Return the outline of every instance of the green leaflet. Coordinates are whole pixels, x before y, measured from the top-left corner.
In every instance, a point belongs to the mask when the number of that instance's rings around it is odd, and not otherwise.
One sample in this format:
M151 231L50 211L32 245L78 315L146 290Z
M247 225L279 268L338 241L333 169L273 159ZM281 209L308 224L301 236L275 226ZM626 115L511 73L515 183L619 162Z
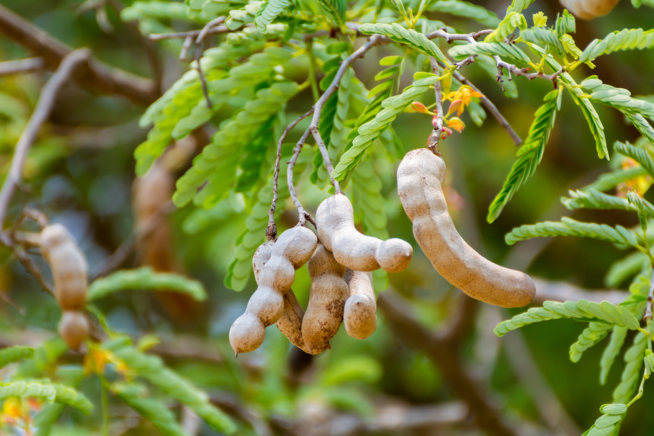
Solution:
M399 114L405 110L409 105L438 81L441 77L434 75L429 75L426 77L415 81L412 85L405 88L402 94L388 98L381 103L382 110L376 114L375 118L359 127L358 132L358 136L353 140L352 147L344 153L334 171L332 175L337 180L343 180L347 175L356 165L366 151L372 144Z
M451 14L452 15L459 16L475 20L486 26L496 28L500 22L500 20L494 12L490 11L483 7L469 2L457 0L442 0L438 1L433 1L424 9L427 11L432 11Z
M256 99L247 103L243 111L239 112L221 126L220 130L213 136L212 141L194 161L193 167L176 182L177 190L172 199L178 207L184 206L195 197L196 204L201 204L205 207L210 207L215 204L226 195L233 184L236 176L236 169L241 156L240 150L242 145L253 138L264 124L272 117L276 116L285 103L296 94L299 87L295 82L278 82L267 88L257 91ZM208 182L201 191L197 193L198 188L206 182Z
M136 1L129 6L123 9L120 14L121 20L126 21L131 21L140 20L144 18L149 18L159 20L175 20L190 21L187 13L188 7L183 3L163 1ZM202 22L197 20L191 20L193 21Z
M144 398L143 394L145 387L138 385L133 385L125 383L116 383L110 386L111 391L112 391L140 415L149 421L165 436L191 436L180 427L174 415L161 400L150 398Z
M638 382L641 374L641 370L648 340L645 334L640 332L635 336L633 344L626 352L624 356L625 367L622 374L620 383L615 389L613 393L613 399L614 403L621 403L625 404L629 402L636 391Z
M514 164L502 188L489 207L489 212L487 218L487 222L493 222L499 215L517 191L535 172L538 165L542 159L547 141L556 119L557 101L560 91L553 91L544 97L545 103L537 111L533 122L530 128L529 134L524 144L518 151L519 158Z
M254 135L252 140L245 144L243 148L244 155L239 164L240 173L235 182L234 191L244 193L248 192L255 187L262 174L265 174L268 169L267 164L267 150L272 150L276 143L277 134L276 133L276 128L279 124L279 117L271 117L267 122L263 124L258 132Z
M562 42L560 41L559 36L553 29L541 28L531 28L520 31L520 38L526 42L530 43L534 43L539 45L545 47L547 51L555 53L562 57L565 57L566 51Z
M561 222L555 222L547 221L532 225L525 225L515 228L505 236L505 240L508 245L512 245L519 241L526 240L537 237L562 236L570 236L589 237L620 245L637 246L638 244L633 234L623 227L618 225L614 228L604 224L589 223L581 222L566 217L562 217Z
M648 122L642 115L638 113L634 113L627 110L620 109L621 111L626 117L634 126L650 143L650 144L654 145L654 130Z
M69 405L78 409L88 416L91 412L93 407L89 400L83 395L77 392L73 389L62 385L41 382L27 381L15 381L4 384L0 384L0 402L10 397L31 398L36 398L65 405Z
M570 348L569 353L571 361L576 363L580 360L584 352L598 343L607 336L607 334L614 328L611 324L591 322L587 328L579 335L577 342L573 343Z
M202 301L206 299L206 292L202 284L199 282L177 274L169 273L160 273L154 272L150 267L143 267L132 270L126 270L118 271L106 277L95 280L88 288L87 297L87 301L91 301L108 296L113 293L125 290L172 291L189 295L198 301Z
M570 198L562 197L561 200L562 204L570 210L582 208L597 209L613 209L633 211L639 210L626 199L606 194L600 192L591 187L590 187L583 190L569 191Z
M332 18L338 25L342 25L345 23L345 19L347 6L347 0L318 0L323 8Z
M644 148L636 147L628 143L616 142L614 146L615 153L616 152L633 159L637 162L646 170L649 175L654 177L654 160L649 152Z
M273 193L273 180L271 172L267 183L258 193L250 215L245 221L246 230L237 240L235 257L229 267L228 273L225 279L225 286L236 291L244 290L252 271L252 258L254 253L261 244L265 242L265 234L268 223L268 212L271 205ZM288 165L282 164L290 158L294 144L285 144L282 150L282 158L280 168L278 192L278 200L275 214L278 218L284 210L285 200L290 197L286 181ZM301 154L295 166L294 172L296 176L302 174L308 161L308 151Z
M271 24L284 9L288 8L291 4L289 0L267 0L261 7L261 8L257 13L254 20L255 24L260 31L265 32L267 25Z
M625 404L611 404L602 406L600 410L604 415L597 419L591 428L585 432L582 436L606 436L611 435L614 431L619 430L622 421L626 415L627 407Z
M254 17L258 14L264 2L262 1L251 1L242 8L234 10L230 10L225 23L226 27L231 30L236 30L246 24L254 22Z
M0 350L0 368L1 368L11 363L16 362L20 360L33 357L34 351L32 348L24 346L15 346L9 347Z
M380 34L388 37L393 41L408 45L414 49L424 54L435 58L441 61L445 61L444 55L435 43L428 39L426 36L411 29L407 29L396 23L388 24L375 24L365 23L358 28L361 33L370 35L375 34Z
M518 12L509 12L506 16L497 26L495 30L492 33L488 34L484 40L487 43L498 43L503 42L508 36L514 32L516 28L527 29L528 25L524 16Z
M164 393L190 408L202 418L214 430L220 433L233 434L236 430L236 425L229 417L210 403L206 394L165 366L160 358L142 353L120 341L105 343L105 347L137 374L156 386Z
M628 310L623 307L614 305L605 301L601 303L590 302L586 300L579 300L578 302L568 301L564 303L549 301L543 302L543 307L530 309L526 312L515 316L510 320L502 322L494 329L495 334L500 337L511 331L533 323L562 318L570 318L579 321L601 323L626 327L631 330L637 330L639 327L639 322Z
M210 20L217 17L227 15L232 10L241 8L249 2L246 0L186 0L187 5L192 13L204 13L208 18Z
M584 50L579 60L582 62L592 61L601 55L608 54L618 51L633 50L640 50L654 48L654 29L646 31L642 29L625 29L621 31L616 31L609 34L602 40L596 39L591 42Z
M654 104L645 100L641 100L633 98L628 90L604 84L596 76L592 76L582 81L580 85L589 92L591 99L616 108L638 113L646 117L654 118Z
M507 58L517 62L529 63L530 60L524 51L512 44L501 42L494 43L484 42L479 42L475 44L457 45L449 49L448 51L451 56L457 59L461 59L471 55L484 55L493 56L498 55L506 59Z
M649 259L646 254L639 251L637 251L614 263L611 266L605 277L605 283L607 287L615 287L619 285L628 278L638 273L649 265Z
M507 9L507 15L511 13L512 12L521 12L529 7L529 5L535 1L536 0L513 0L511 5Z
M600 384L605 385L608 374L625 341L628 330L626 327L621 327L615 326L613 329L610 340L602 355L600 362L601 373L600 374Z
M388 239L389 235L386 227L387 223L387 218L384 209L384 199L381 193L382 187L382 181L374 172L373 164L367 160L361 160L352 173L351 186L352 203L354 208L354 214L355 222L361 224L365 234L384 240ZM373 272L374 278L374 288L377 293L385 291L388 288L389 282L387 273L380 269L379 272Z

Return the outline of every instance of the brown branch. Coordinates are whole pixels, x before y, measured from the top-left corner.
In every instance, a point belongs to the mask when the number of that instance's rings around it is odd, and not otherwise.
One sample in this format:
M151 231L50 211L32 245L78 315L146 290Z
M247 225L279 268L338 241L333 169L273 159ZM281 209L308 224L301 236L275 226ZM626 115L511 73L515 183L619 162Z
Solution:
M45 64L44 60L41 58L29 58L25 59L17 60L10 61L0 62L0 77L19 74L25 74L40 71L42 70Z
M82 86L98 92L123 96L135 103L142 105L149 105L158 98L158 91L152 81L107 66L97 61L89 60L80 66L74 77ZM71 53L71 49L3 6L0 6L0 32L24 47L36 56L43 58L46 69L55 70L65 57Z
M277 230L275 222L274 215L278 198L278 181L279 177L282 148L285 139L290 131L301 121L313 113L313 107L311 110L304 114L294 121L285 129L280 138L278 144L273 179L273 197L271 207L269 210L269 223L266 232L266 236L269 241L276 239L277 234Z
M434 84L435 98L435 102L436 106L435 111L436 115L433 133L429 136L428 147L433 153L440 155L438 146L443 130L443 118L442 95L442 89L440 80ZM440 74L440 69L437 61L434 57L429 57L433 73L439 76Z
M500 436L518 436L518 432L502 419L499 410L479 381L467 372L458 354L458 349L453 347L451 343L431 333L416 320L410 313L404 302L398 297L389 291L379 296L378 306L391 326L396 335L409 346L424 353L438 368L444 379L452 388L458 397L466 403L476 425L487 433Z
M294 149L292 157L288 163L287 176L287 186L292 200L299 214L299 223L297 224L304 226L307 220L313 224L317 228L316 222L313 218L302 206L298 198L294 187L293 178L293 174L295 165L306 140L311 132L311 129L306 130Z
M86 49L79 49L66 56L55 73L44 86L35 109L15 148L9 172L0 192L0 228L4 222L8 207L13 194L21 179L23 167L28 151L35 139L42 125L48 118L60 90L69 79L77 67L90 59L90 51ZM12 246L11 241L3 234L2 238L5 245Z
M498 83L503 83L503 69L508 70L508 79L509 81L513 80L512 75L525 77L531 80L538 78L549 80L553 83L555 88L557 87L557 78L565 71L563 67L558 71L552 74L547 74L540 72L529 73L530 68L519 68L502 60L499 56L494 56L499 74L496 75Z

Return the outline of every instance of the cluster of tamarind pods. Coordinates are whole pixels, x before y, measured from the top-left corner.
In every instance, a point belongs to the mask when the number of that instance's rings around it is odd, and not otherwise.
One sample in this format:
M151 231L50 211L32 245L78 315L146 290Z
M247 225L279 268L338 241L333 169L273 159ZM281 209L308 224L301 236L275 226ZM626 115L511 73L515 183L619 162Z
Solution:
M230 343L236 354L254 351L263 344L266 327L276 324L280 331L297 347L310 354L318 354L330 348L329 342L337 333L342 322L348 335L358 339L368 338L377 329L376 304L371 271L381 268L388 272L401 272L408 266L413 254L413 247L403 240L394 238L384 241L360 233L355 229L352 204L345 195L338 193L320 203L315 218L317 235L307 228L299 225L282 233L278 239L261 245L253 257L253 268L258 288L249 300L245 313L234 322L229 333ZM442 158L426 148L408 152L399 166L397 174L399 196L405 211L413 223L413 232L416 240L439 274L471 297L495 305L506 307L520 307L530 303L536 292L534 281L524 273L499 266L482 257L460 237L449 214L443 190L446 168ZM306 313L302 308L291 288L295 277L295 271L307 263L312 284Z

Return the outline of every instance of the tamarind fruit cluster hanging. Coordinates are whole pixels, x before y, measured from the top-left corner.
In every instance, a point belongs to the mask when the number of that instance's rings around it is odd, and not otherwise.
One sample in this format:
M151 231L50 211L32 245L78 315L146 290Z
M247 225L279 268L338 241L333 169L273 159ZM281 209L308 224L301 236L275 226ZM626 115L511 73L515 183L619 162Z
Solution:
M582 19L589 20L607 14L618 4L619 0L560 0L561 4L577 17Z
M314 233L305 227L299 226L290 229L281 234L279 238L272 248L271 257L261 268L258 273L258 288L249 300L245 313L234 322L229 333L230 343L236 354L253 351L261 345L265 337L265 328L277 322L282 316L284 312L284 297L290 289L295 279L295 271L307 262L315 250L317 243L317 239Z
M416 240L439 274L455 286L473 298L495 305L509 308L525 306L533 300L536 290L533 280L525 273L496 265L480 255L465 242L458 233L449 214L442 186L445 178L446 167L442 158L437 156L428 149L424 148L408 152L399 166L397 174L399 196L406 213L413 223L413 232Z
M64 226L56 224L44 227L39 236L39 245L44 258L51 268L54 283L56 300L63 313L59 326L59 333L66 344L73 350L78 350L89 332L89 324L83 312L88 284L88 273L86 258Z

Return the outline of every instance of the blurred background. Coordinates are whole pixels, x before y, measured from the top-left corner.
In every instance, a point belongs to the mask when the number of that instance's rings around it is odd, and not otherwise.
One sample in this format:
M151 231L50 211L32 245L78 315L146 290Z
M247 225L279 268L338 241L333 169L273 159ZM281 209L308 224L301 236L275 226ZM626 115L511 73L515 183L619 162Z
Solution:
M373 169L383 183L388 234L411 242L416 252L409 270L389 276L390 285L380 302L378 330L366 341L353 340L342 329L331 343L331 350L313 358L292 347L276 328L269 328L264 346L235 360L227 339L229 327L243 310L256 285L252 277L240 293L223 285L247 214L238 197L230 197L231 212L186 207L167 214L156 231L120 264L126 269L145 263L159 270L180 272L203 282L210 299L200 305L167 294L121 293L100 303L112 327L137 339L153 333L162 339L154 349L175 369L211 394L213 401L241 421L240 434L354 435L358 434L473 435L490 434L469 417L470 401L463 401L455 375L464 371L485 401L499 408L502 421L519 430L515 434L579 435L597 419L599 405L609 402L624 363L619 359L605 386L598 385L601 346L591 348L576 365L569 361L568 350L584 326L567 320L533 325L500 339L492 333L496 323L518 313L468 301L437 274L415 242L410 225L396 195L395 164L378 163ZM577 220L636 226L636 215L611 211L567 211L558 201L569 190L589 184L610 167L607 161L598 159L591 134L581 112L566 94L542 162L533 178L523 186L495 223L486 223L487 210L514 162L516 147L491 115L480 128L466 118L467 128L440 143L448 169L448 201L458 229L464 238L490 260L524 270L554 286L563 281L583 289L605 289L604 277L611 264L625 255L612 245L588 239L563 238L523 242L509 248L503 236L515 226L569 215ZM69 228L87 256L92 275L101 274L111 253L132 236L140 218L136 199L133 151L148 135L137 123L147 106L110 93L91 93L72 83L65 87L28 158L24 182L14 199L10 215L15 218L24 207L35 207ZM121 20L118 8L128 7L131 1L0 0L1 4L70 47L89 47L98 60L137 75L161 81L161 91L169 88L190 66L177 60L183 39L152 43L144 39L138 25ZM54 336L60 313L54 300L40 290L38 283L2 248L0 252L0 345L36 344ZM5 175L14 148L49 73L0 76L0 167ZM464 67L463 73L491 99L521 137L526 138L533 116L552 84L545 80L516 79L518 98L509 98L489 73L476 65ZM583 65L575 78L596 73L606 84L629 89L633 95L654 96L654 54L632 50L598 58L593 72ZM580 48L612 31L627 28L652 28L654 8L635 9L624 0L609 15L589 21L578 20L575 38ZM424 146L432 127L429 116L404 113L393 123L405 151ZM654 416L649 412L654 396L650 388L625 419L621 435L653 435ZM639 134L618 111L597 104L608 142L637 140ZM188 167L188 157L208 142L216 127L210 123L174 147L180 154L172 170L178 178ZM392 47L375 48L354 66L358 78L371 90L381 57L402 52ZM52 434L91 434L94 420L72 412L64 416ZM308 182L310 167L299 180L298 195L311 214L329 193ZM116 415L112 421L111 434L140 435L157 434L153 427ZM0 35L0 60L28 58L28 52L10 39ZM431 17L466 32L484 28L481 24L452 15L429 13ZM307 110L313 102L309 88L289 102L287 121ZM562 8L557 0L537 0L525 15L542 11L553 21ZM199 29L203 24L163 19L151 32ZM306 266L299 271L293 289L305 307L310 283ZM457 323L464 316L455 344L428 341ZM482 1L478 3L502 16L510 1ZM292 205L280 218L281 230L298 222ZM91 382L80 389L98 399L97 388ZM413 71L407 67L401 87L411 84ZM196 434L215 434L203 426ZM298 129L289 136L289 142L298 139ZM215 45L224 37L213 36L210 44ZM229 108L215 119L229 117Z

